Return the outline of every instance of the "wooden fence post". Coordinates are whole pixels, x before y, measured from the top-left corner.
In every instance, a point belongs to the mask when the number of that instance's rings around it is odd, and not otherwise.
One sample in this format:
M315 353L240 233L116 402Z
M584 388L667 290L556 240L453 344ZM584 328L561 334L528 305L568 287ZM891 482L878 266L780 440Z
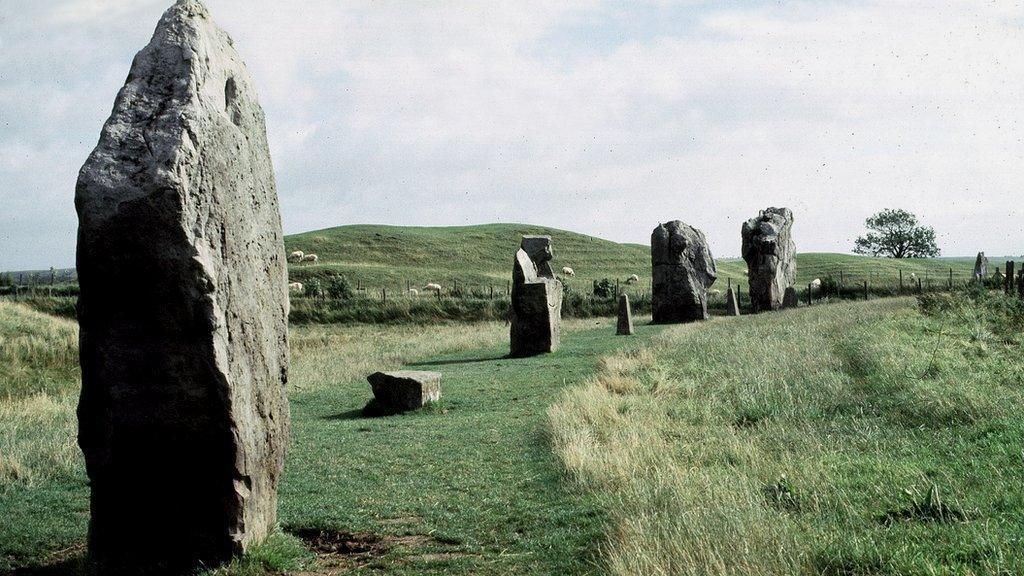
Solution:
M924 293L923 292L922 280L919 276L917 279L917 290L918 294Z
M382 303L385 304L386 304L387 298L386 288L382 288Z
M904 288L903 274L902 269L899 269L899 294L902 295Z
M490 285L490 293L489 298L493 300L494 298L494 289L493 285Z
M813 294L812 292L813 288L813 284L809 283L808 285L807 292L807 305L809 306L813 305Z
M863 285L864 296L865 300L869 300L869 285L868 280L864 280Z

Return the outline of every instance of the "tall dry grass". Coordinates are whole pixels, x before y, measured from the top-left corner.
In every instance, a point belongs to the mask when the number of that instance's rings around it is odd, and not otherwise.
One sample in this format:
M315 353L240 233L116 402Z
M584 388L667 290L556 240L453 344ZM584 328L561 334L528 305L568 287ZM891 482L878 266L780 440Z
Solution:
M618 575L949 574L1015 573L1024 566L1020 545L1019 496L1011 496L1024 467L1010 452L1024 437L1019 348L980 346L972 338L976 325L954 326L920 316L909 299L829 306L669 328L645 348L605 358L597 378L564 394L548 413L554 449L578 488L596 495L610 518L601 556L608 572ZM949 522L927 517L933 510L961 510L978 522ZM997 431L1007 435L1005 446L963 440ZM949 503L946 509L918 496L934 488ZM890 525L880 520L905 513L908 519Z

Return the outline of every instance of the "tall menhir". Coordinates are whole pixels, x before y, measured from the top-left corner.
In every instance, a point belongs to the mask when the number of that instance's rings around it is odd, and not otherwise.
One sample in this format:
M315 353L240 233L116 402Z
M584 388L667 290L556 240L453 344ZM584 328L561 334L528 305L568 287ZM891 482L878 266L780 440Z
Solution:
M138 53L96 147L80 171L77 190L82 386L79 408L79 443L84 453L91 487L90 557L107 573L180 573L221 562L265 536L276 521L277 491L289 428L289 413L284 391L289 365L287 338L287 274L276 188L261 109L248 73L229 36L217 27L199 0L180 0L164 14L149 45Z

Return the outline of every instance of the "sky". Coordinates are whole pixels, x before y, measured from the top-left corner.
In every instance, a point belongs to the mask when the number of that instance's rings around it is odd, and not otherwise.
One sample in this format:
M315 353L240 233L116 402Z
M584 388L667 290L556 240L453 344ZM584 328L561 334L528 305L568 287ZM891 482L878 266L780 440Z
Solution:
M793 209L798 251L850 252L867 216L884 208L905 208L936 229L943 255L1024 255L1024 0L601 1L597 0L521 1L205 0L216 21L230 33L250 69L266 114L285 233L358 223L434 226L505 222L532 223L646 245L656 224L677 218L704 231L716 257L738 256L741 223L770 205ZM73 266L77 220L73 203L76 174L95 144L135 53L145 45L169 0L4 0L0 18L0 271Z

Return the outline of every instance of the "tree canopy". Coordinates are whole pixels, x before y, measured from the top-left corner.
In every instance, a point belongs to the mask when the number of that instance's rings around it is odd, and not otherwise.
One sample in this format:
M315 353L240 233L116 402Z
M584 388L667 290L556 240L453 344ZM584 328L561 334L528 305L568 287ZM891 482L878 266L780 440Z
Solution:
M856 238L854 253L893 258L916 258L937 257L940 253L935 240L935 232L933 228L919 225L916 215L900 209L886 209L866 219L865 225L870 230L866 235Z

